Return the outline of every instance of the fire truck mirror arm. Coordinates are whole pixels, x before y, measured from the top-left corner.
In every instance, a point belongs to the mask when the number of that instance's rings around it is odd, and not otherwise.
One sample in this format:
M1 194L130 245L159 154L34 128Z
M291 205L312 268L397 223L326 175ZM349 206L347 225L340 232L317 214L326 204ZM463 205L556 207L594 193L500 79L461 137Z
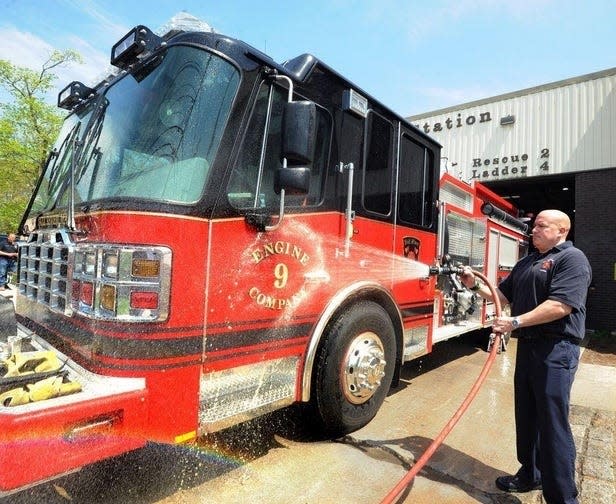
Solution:
M245 216L245 222L251 227L255 228L257 231L261 232L268 231L266 232L274 231L278 228L284 219L285 199L285 188L280 188L280 204L278 216L274 223L272 216L266 211L260 211L258 210L249 212Z

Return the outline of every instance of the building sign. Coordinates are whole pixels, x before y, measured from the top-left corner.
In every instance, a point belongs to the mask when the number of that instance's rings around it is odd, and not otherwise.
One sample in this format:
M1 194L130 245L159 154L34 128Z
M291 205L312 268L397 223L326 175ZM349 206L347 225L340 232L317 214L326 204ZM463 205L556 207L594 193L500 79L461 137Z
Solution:
M455 118L448 117L444 120L432 123L426 121L423 125L415 124L415 126L421 129L426 133L436 133L455 128L460 128L466 126L472 126L477 123L484 123L489 122L492 120L490 111L481 112L476 115L470 114L463 117L461 113L457 113Z
M613 145L616 134L616 68L472 102L407 118L421 131L435 138L442 146L441 152L443 168L464 180L488 181L514 179L615 168L616 164L616 150Z
M529 171L529 155L525 153L499 157L487 158L475 157L470 164L470 180L497 180L501 178L506 178L525 177L531 175L544 175L549 173L549 156L550 152L548 148L542 148L537 159L538 167L531 166Z

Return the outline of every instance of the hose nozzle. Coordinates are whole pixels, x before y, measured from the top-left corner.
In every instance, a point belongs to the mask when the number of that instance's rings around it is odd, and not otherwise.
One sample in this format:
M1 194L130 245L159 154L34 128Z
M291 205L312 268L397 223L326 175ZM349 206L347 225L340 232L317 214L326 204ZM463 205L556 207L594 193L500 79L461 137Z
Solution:
M452 275L454 274L459 275L463 273L463 267L454 266L447 264L446 265L432 266L429 269L429 275L433 276L442 275Z
M429 275L435 276L442 275L461 275L463 272L463 266L459 265L454 265L452 259L450 255L447 254L442 257L440 265L431 266L429 269Z

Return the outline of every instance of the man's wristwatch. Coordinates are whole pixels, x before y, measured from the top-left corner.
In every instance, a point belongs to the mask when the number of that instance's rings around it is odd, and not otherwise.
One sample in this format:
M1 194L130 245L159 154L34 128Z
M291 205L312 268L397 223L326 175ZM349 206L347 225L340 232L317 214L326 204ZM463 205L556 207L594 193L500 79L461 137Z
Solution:
M520 321L518 317L514 317L511 322L512 326L512 327L514 330L519 328L520 326Z

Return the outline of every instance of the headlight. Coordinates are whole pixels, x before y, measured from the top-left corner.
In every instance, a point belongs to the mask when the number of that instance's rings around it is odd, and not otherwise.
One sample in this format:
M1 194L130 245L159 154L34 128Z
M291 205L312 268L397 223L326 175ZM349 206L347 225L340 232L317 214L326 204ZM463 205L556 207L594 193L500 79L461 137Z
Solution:
M171 251L164 247L139 247L107 245L89 245L75 251L73 269L71 306L74 312L92 318L132 322L157 321L165 320L168 316L171 269Z

